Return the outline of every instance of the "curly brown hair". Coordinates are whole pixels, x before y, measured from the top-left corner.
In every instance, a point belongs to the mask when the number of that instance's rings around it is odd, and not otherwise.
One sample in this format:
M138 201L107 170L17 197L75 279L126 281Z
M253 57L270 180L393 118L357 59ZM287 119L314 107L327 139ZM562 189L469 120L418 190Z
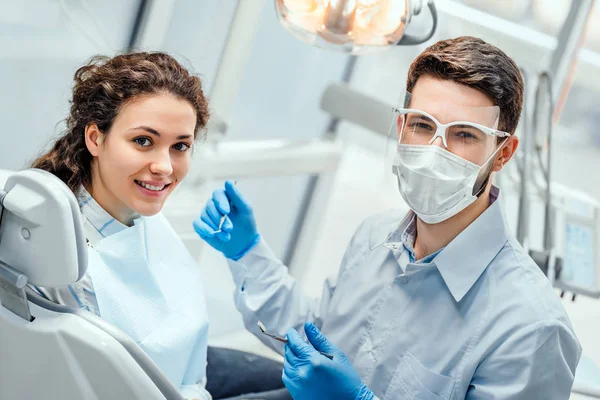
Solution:
M66 119L66 130L55 142L49 151L36 159L31 166L51 172L62 180L75 193L81 185L87 186L91 185L91 168L92 156L88 150L85 141L85 128L94 122L102 133L108 134L116 117L124 106L142 96L160 93L168 93L189 102L196 112L195 140L201 130L202 140L205 135L204 130L209 118L208 103L203 92L200 78L192 74L171 56L160 52L140 52L119 55L112 58L104 56L96 56L90 59L88 63L77 70L74 76L74 84L69 115Z
M411 64L408 74L406 88L411 92L420 76L427 75L440 79L453 81L478 90L487 95L500 109L499 129L513 134L517 127L523 106L524 92L524 83L519 69L515 62L500 49L478 38L467 36L439 41L426 49Z

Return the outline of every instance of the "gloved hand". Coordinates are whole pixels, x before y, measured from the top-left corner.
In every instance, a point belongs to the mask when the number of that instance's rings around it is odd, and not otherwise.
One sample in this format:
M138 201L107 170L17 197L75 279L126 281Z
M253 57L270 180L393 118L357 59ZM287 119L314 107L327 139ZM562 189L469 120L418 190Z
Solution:
M314 324L308 322L305 326L305 331L310 344L303 341L298 332L292 329L287 334L288 343L285 348L285 359L282 379L289 392L295 400L316 400L321 399L352 400L372 400L374 395L361 380L358 374L343 352L329 341ZM333 361L322 355L318 351L326 352L334 356Z
M237 260L242 257L258 243L260 239L251 205L244 198L232 181L226 181L223 188L216 189L199 217L193 223L196 233L210 245L230 259ZM216 234L222 215L226 216L220 232Z

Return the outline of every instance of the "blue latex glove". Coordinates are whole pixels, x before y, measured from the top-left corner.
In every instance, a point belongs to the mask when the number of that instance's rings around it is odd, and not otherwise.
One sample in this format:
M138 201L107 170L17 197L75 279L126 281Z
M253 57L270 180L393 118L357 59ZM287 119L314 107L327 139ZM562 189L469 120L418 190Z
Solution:
M260 239L251 205L242 195L232 181L226 181L224 187L216 189L199 217L193 223L196 233L210 245L217 250L221 252L228 258L235 260L240 259L258 243ZM222 215L226 216L221 228L221 232L217 233Z
M305 331L310 344L303 341L298 332L292 329L287 334L288 343L285 347L285 359L282 379L289 392L295 400L315 400L322 399L351 400L372 400L375 396L366 386L343 352L329 341L314 324L308 322L305 326ZM318 351L326 352L334 356L333 361L322 355Z

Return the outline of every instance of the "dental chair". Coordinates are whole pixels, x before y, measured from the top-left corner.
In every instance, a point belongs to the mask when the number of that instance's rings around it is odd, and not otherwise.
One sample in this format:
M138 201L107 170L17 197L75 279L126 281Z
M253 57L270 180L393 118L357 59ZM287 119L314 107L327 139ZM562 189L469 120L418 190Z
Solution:
M38 295L29 285L53 288L73 284L85 274L87 267L87 251L78 204L74 195L62 181L46 171L31 169L9 174L0 170L0 400L47 399L75 400L88 399L183 399L176 388L168 381L152 361L137 344L121 331L92 313L55 304Z

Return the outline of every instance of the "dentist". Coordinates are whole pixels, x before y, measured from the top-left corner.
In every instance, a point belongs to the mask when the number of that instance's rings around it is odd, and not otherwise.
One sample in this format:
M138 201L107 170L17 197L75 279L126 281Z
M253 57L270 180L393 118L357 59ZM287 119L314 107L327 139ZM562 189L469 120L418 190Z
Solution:
M366 219L358 229L347 248L336 280L326 281L321 298L308 298L269 248L257 229L250 203L231 181L215 192L194 224L197 234L226 257L236 284L235 303L249 330L256 332L256 320L261 320L273 334L287 335L289 343L282 349L258 333L260 339L285 355L283 381L294 399L472 399L568 399L581 349L569 320L550 283L509 230L492 177L510 161L518 146L518 138L514 135L523 105L523 81L517 65L501 50L475 37L461 37L434 43L415 59L408 72L405 99L396 109L391 135L396 152L392 172L396 175L401 196L412 210L406 216L392 211ZM222 215L226 216L221 233L214 233ZM333 361L323 356L318 351L334 354ZM304 330L308 343L297 332Z

